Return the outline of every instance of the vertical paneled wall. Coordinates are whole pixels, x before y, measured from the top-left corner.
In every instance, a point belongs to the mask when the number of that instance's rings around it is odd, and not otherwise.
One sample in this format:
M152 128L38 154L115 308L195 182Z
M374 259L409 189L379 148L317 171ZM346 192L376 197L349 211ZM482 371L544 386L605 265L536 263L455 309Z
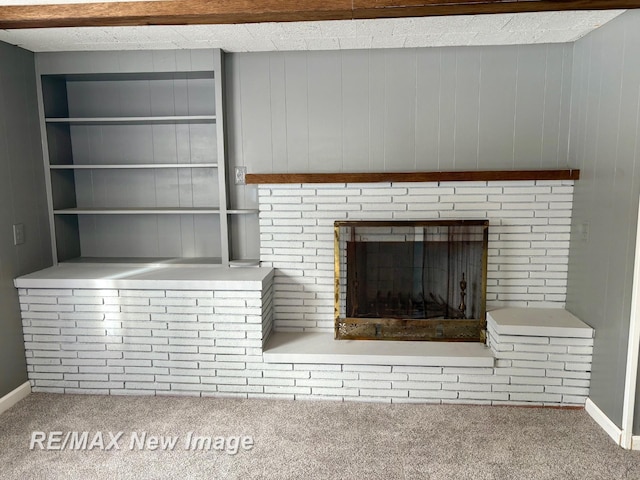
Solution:
M230 168L246 166L249 173L356 172L561 168L566 167L572 60L572 44L518 46L434 48L392 50L284 52L228 54L226 60L227 131ZM239 208L257 208L256 186L248 186L231 190L231 206ZM254 221L244 220L235 226L237 238L246 238L245 250L258 251L258 231Z
M51 265L51 252L45 192L43 163L40 142L33 53L0 42L0 312L0 398L27 380L19 301L17 291L13 285L13 278ZM12 224L23 223L25 231L25 243L14 247Z
M396 171L534 168L566 167L566 138L568 133L572 48L567 44L544 45L353 51L286 52L231 54L227 56L230 160L254 173L287 172Z
M640 53L640 11L630 11L576 42L574 54L569 158L571 166L581 169L581 178L575 185L567 307L596 330L590 397L612 421L621 427L628 336L636 229L640 191L639 109L640 95L640 64L637 60ZM636 433L640 431L640 416L636 414Z

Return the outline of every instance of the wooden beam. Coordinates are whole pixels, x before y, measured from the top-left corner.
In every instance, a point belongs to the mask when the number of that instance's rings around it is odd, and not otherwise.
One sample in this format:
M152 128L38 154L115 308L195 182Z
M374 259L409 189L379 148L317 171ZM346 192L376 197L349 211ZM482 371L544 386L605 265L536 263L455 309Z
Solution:
M510 171L459 171L437 172L393 172L371 173L320 173L298 174L246 174L246 184L291 184L314 183L366 183L389 182L431 182L454 181L513 181L536 180L579 180L580 171L576 169L566 169L564 170L532 170Z
M0 6L0 29L37 28L86 26L128 26L151 25L213 24L224 24L270 22L285 22L352 18L352 0L262 0L258 1L244 0L163 0L159 1L65 4L18 6Z
M557 10L620 9L640 8L640 0L433 0L218 0L162 0L158 1L131 2L0 6L0 29L39 28L91 26L177 25L186 24L220 24L355 19L501 13L509 13Z
M452 1L422 0L354 0L354 18L363 19L458 15L535 12L542 11L597 10L640 8L640 1L634 0L505 0L464 0Z

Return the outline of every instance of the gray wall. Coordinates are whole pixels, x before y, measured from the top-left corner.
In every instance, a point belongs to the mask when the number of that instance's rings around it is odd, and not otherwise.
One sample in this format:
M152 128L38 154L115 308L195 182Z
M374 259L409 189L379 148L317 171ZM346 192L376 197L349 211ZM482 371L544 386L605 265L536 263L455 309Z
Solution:
M632 284L634 252L640 190L639 108L640 94L640 11L630 11L575 43L574 51L569 159L570 165L581 169L581 178L575 186L567 303L568 309L596 329L590 397L617 426L621 425ZM640 414L636 418L636 430L640 425ZM583 233L588 224L588 239Z
M34 60L32 53L0 42L0 366L0 397L27 381L19 303L17 293L12 283L15 277L51 265L51 255L41 147L38 120ZM12 228L13 223L25 224L26 244L14 247Z
M227 80L229 157L232 164L245 165L250 173L357 172L551 168L566 167L572 56L571 44L356 51L247 53L227 55ZM251 201L252 195L236 201Z
M230 166L243 165L252 173L357 172L566 168L573 48L571 44L350 51L279 52L227 54L226 75L228 154ZM242 250L259 253L256 219L242 218L232 227L236 238L243 238ZM255 208L257 204L256 186L229 189L231 207Z

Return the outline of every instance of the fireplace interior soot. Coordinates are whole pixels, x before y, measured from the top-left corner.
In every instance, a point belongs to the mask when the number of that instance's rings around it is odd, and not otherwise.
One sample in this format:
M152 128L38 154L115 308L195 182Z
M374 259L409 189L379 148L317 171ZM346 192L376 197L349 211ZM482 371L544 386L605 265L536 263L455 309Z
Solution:
M449 341L484 341L486 288L488 220L454 220L456 221L335 222L336 284L336 339L434 340Z

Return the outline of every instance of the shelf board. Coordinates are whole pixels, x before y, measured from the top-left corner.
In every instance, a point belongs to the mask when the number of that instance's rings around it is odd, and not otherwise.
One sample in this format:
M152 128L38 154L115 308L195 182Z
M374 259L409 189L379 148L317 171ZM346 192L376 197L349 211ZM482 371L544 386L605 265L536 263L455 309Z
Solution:
M107 82L130 81L138 81L151 82L171 80L184 80L205 79L212 80L216 77L213 70L195 70L191 71L173 71L151 72L113 72L89 73L45 74L44 77L53 77L60 78L69 82Z
M96 264L101 265L105 264L114 265L120 264L127 265L134 265L147 266L151 265L176 266L186 265L195 266L204 265L202 266L221 265L222 261L220 257L76 257L60 263L63 264L73 263L78 264Z
M215 207L146 207L142 208L71 208L54 210L53 213L57 215L77 215L81 214L100 215L120 215L157 214L174 214L178 215L189 214L219 214L219 208Z
M319 173L297 174L246 174L246 184L278 184L329 183L366 183L389 182L433 182L456 181L513 181L536 180L578 180L580 171L576 169L565 169L563 170L519 170L497 171L453 171L431 172L390 172L368 173Z
M140 208L130 207L125 208L83 207L84 208L74 207L76 208L56 209L52 212L57 215L90 214L112 215L119 214L129 214L131 215L140 214L219 214L221 210L217 207L144 207ZM227 213L233 215L242 215L257 214L259 209L234 209L232 210L227 210Z
M229 262L229 266L234 267L244 267L259 266L260 262L259 259L238 259L236 260L230 260Z
M129 117L125 116L121 117L52 117L45 118L47 123L86 124L133 124L138 123L143 124L166 123L207 123L216 121L216 115L186 115L182 116L151 116Z
M50 169L57 170L62 170L75 169L79 170L84 169L90 170L99 169L158 169L181 168L218 168L218 163L182 163L180 164L97 164L93 165L85 164L55 165L50 165Z
M226 211L228 214L237 215L247 215L260 213L258 209L230 209Z

